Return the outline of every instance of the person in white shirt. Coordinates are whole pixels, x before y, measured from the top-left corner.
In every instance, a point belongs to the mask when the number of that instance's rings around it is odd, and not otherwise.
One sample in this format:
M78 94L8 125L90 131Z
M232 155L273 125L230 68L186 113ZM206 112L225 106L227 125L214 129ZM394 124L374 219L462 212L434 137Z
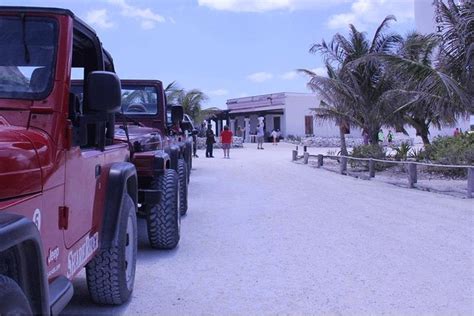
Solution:
M278 132L274 129L271 134L271 135L273 139L273 145L277 145L278 133Z
M257 142L258 144L257 149L265 149L263 148L264 136L264 130L263 125L261 122L257 127Z

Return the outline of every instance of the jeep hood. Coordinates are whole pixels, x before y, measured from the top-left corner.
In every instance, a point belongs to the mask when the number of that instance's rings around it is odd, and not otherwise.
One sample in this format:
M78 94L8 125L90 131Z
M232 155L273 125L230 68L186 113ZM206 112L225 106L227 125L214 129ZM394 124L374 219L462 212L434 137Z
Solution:
M130 142L133 145L140 144L141 150L137 151L161 149L162 145L162 139L160 131L158 129L154 128L139 126L128 126L128 134ZM126 142L127 140L126 134L124 129L116 126L115 130L115 134L114 138L119 141Z
M38 192L42 189L42 178L41 170L37 153L28 135L36 132L23 128L10 126L0 125L0 200L12 198Z

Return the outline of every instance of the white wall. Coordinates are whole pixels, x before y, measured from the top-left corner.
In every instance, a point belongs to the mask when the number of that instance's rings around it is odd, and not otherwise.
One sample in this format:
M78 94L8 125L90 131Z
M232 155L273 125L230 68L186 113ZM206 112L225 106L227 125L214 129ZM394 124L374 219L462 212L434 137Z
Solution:
M433 0L415 0L414 4L415 22L417 31L421 33L430 33L435 32L435 8L433 4Z
M320 102L320 98L315 95L300 94L287 93L285 100L285 114L282 120L285 121L285 132L283 136L291 135L298 136L305 136L305 115L312 115L311 111L310 109L318 106Z

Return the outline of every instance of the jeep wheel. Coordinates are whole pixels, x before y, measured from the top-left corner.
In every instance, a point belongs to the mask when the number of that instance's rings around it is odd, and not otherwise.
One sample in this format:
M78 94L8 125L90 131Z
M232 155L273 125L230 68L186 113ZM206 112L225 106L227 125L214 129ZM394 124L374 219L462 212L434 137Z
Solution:
M186 214L188 207L187 199L188 197L188 184L187 180L189 171L188 173L187 165L184 159L179 159L178 164L179 187L179 205L180 215L182 216Z
M136 207L133 201L129 195L125 194L122 203L117 238L111 242L111 246L107 248L102 248L93 260L87 264L86 269L87 282L90 295L93 301L100 304L120 305L127 301L131 294L134 286L136 262L137 250L137 230Z
M175 248L179 241L180 237L180 215L178 205L178 176L175 170L167 169L164 174L159 176L152 184L152 188L162 191L160 201L157 205L150 205L147 214L147 223L148 235L150 243L153 248L164 249L171 249Z
M0 275L0 315L31 315L32 313L28 300L22 290L14 280L5 276Z

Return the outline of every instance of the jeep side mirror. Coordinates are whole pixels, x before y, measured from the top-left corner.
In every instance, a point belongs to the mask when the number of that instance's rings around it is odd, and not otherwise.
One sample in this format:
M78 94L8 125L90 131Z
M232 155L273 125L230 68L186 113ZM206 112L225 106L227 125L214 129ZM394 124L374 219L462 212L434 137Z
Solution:
M120 80L116 74L112 72L102 71L94 71L89 74L87 78L87 83L88 107L92 110L100 112L110 113L119 111L121 104L121 85Z
M173 105L171 108L171 120L173 124L179 123L183 121L184 115L184 108L180 105Z

